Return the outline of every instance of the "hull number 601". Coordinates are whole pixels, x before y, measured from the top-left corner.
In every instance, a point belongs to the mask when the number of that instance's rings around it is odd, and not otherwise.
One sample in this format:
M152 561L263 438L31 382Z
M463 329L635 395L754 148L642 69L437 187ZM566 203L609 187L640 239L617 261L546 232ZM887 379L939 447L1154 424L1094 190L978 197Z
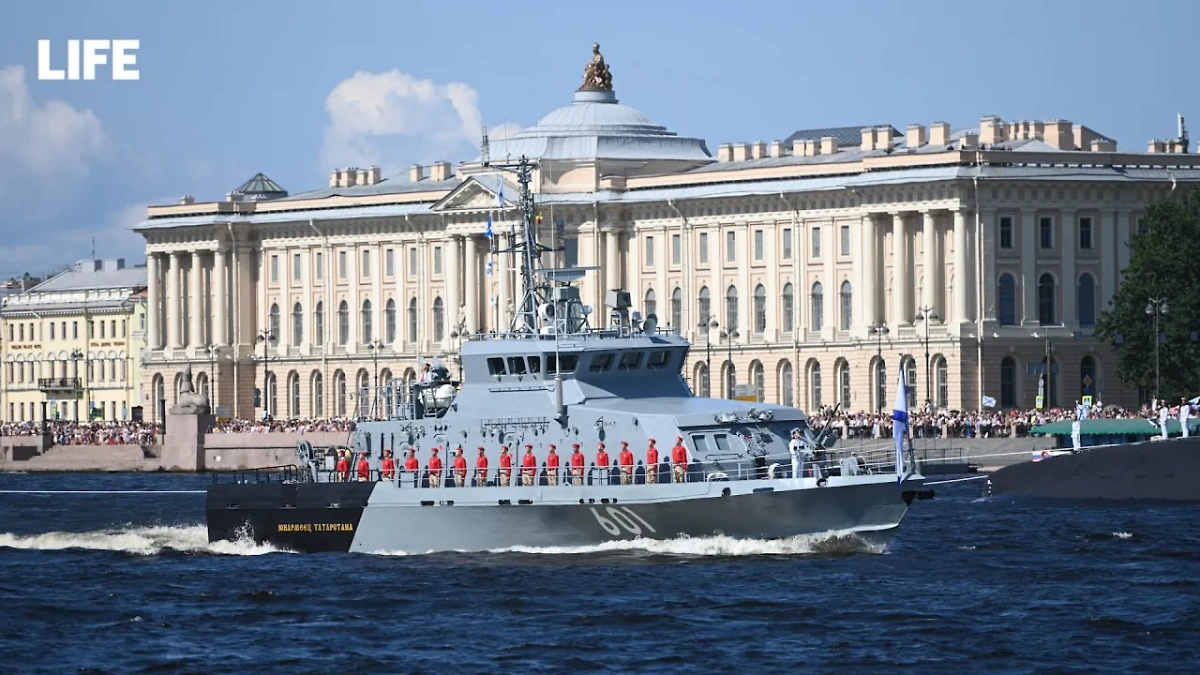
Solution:
M647 521L628 507L619 507L609 506L603 507L606 512L607 516L600 513L596 507L591 507L590 510L602 528L609 534L615 537L626 534L635 536L657 532Z

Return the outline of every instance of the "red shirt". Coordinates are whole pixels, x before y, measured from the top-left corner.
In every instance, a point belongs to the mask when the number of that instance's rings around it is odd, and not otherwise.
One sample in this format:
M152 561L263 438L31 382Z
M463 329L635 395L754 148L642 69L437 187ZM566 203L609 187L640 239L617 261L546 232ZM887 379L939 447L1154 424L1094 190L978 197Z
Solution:
M460 455L455 457L454 462L454 468L460 476L466 476L467 463L464 457Z
M382 461L382 473L384 477L390 479L394 476L395 463L393 457L387 456Z
M537 461L535 456L531 453L528 453L522 457L522 469L535 469L537 466Z
M406 458L404 466L406 470L414 471L419 469L419 460L414 456Z
M623 467L632 467L634 463L633 453L626 448L619 453L619 464Z
M512 463L512 456L508 453L500 455L500 467L503 469L511 469Z
M477 469L488 469L488 460L486 456L482 454L477 457L476 466Z
M368 461L364 458L359 460L357 467L357 476L360 478L369 478L370 472L370 466Z
M610 467L610 462L609 457L605 451L602 450L597 453L596 458L596 464L601 467Z
M672 459L673 463L683 466L686 470L687 464L687 455L686 450L682 445L676 444L672 450Z
M548 455L547 460L547 468L559 468L560 464L560 457L557 453L553 453Z
M348 473L349 469L349 465L347 459L343 456L338 459L336 466L336 471L341 474Z
M428 467L431 472L440 472L443 466L442 461L440 457L435 455L429 459Z
M659 452L656 446L651 445L647 450L646 460L648 465L655 465L659 463Z
M585 459L583 453L577 450L570 456L570 465L574 468L581 468L585 466Z

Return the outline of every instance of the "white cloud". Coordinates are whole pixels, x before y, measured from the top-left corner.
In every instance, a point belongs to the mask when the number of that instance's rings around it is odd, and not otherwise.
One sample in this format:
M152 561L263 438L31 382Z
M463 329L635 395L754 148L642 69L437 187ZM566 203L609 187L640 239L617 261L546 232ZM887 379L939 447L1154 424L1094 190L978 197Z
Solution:
M145 240L129 228L145 219L148 203L137 203L122 208L90 227L65 230L45 228L36 232L33 241L23 237L24 243L6 244L0 251L0 277L17 276L24 272L40 275L54 268L91 257L94 237L96 258L125 258L128 264L138 264L145 258ZM151 203L171 203L170 198Z
M439 84L427 79L418 79L397 69L382 73L358 72L336 85L326 99L327 122L321 158L323 171L350 166L380 165L395 168L411 164L459 158L477 149L482 127L477 91L469 85L457 82Z
M514 123L505 122L505 123L488 128L489 141L496 141L505 140L511 138L524 128Z
M21 179L22 174L38 177L67 174L86 175L91 161L103 155L108 145L108 140L98 118L91 110L79 110L60 100L51 100L41 104L34 100L25 81L24 66L8 66L0 70L0 170L9 178Z

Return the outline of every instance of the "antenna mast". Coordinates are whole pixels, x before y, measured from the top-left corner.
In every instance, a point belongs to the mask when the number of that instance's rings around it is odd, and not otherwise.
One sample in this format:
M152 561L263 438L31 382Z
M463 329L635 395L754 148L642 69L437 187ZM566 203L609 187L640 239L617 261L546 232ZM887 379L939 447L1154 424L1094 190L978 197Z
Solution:
M540 250L537 240L538 235L537 230L534 197L530 188L533 170L538 164L523 155L516 164L484 164L489 167L516 173L518 185L520 186L519 201L521 236L520 242L510 234L510 247L497 253L518 253L522 262L520 270L523 289L523 298L509 328L509 332L537 332L537 309L540 299L534 277L534 266L540 259Z
M489 165L490 153L490 147L487 126L482 124L482 127L480 153L481 163L485 166Z

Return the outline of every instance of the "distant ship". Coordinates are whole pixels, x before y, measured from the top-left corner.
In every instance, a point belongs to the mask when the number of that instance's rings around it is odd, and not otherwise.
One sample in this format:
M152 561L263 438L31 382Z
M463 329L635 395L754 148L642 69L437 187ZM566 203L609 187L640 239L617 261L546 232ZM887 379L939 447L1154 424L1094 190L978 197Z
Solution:
M545 247L538 243L530 176L534 163L522 157L520 162L495 168L516 172L521 189L521 238L502 254L516 256L525 296L508 332L474 336L461 347L461 376L454 381L444 363L431 361L427 381L393 380L379 391L360 391L361 410L371 411L354 431L349 476L337 472L337 451L299 444L296 466L217 477L207 491L206 515L210 541L245 538L295 551L472 551L530 547L581 546L619 540L714 536L767 539L816 534L854 535L873 545L886 545L914 498L930 496L910 454L883 452L877 458L832 450L832 439L809 428L804 414L791 407L694 396L682 374L691 344L675 330L660 329L654 313L643 318L631 308L629 292L617 289L607 291L608 326L594 328L575 284L589 268L547 269L540 264ZM794 476L788 442L798 430L807 460ZM586 466L572 474L569 449L577 442L587 454ZM623 471L618 460L619 443L627 442L638 461ZM651 438L662 440L660 462L647 466L646 451ZM469 464L464 475L453 471L452 451L462 448ZM686 470L671 465L676 438L686 453ZM501 474L501 446L513 452L511 474ZM612 459L601 467L595 461L597 444L605 443ZM522 474L526 445L535 451L536 467ZM355 463L365 454L370 478L358 481ZM552 443L561 455L561 468L548 467L547 456ZM395 476L382 472L388 452L395 458ZM429 467L434 451L439 451L443 469ZM403 470L410 449L418 469ZM489 469L475 469L481 452Z

